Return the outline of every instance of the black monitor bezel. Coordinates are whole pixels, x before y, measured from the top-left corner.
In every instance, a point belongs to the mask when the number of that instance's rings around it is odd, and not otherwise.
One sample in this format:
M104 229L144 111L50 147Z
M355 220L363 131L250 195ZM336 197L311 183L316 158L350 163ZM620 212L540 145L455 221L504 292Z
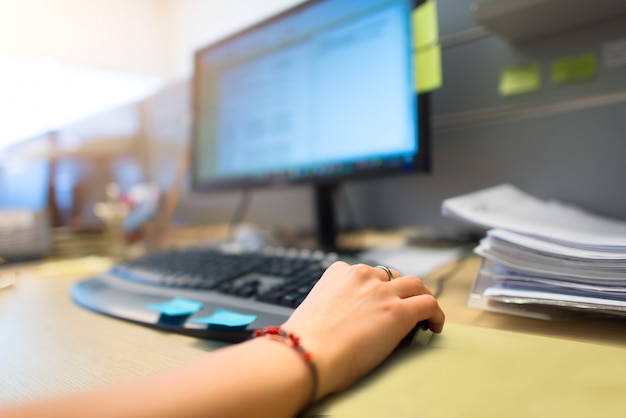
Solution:
M430 94L416 94L416 115L417 120L416 139L418 150L410 164L389 167L384 165L368 168L360 168L347 173L311 175L295 177L291 177L286 174L272 177L241 177L224 179L216 178L208 180L198 178L196 167L198 155L197 148L199 143L197 121L197 117L200 105L198 92L200 88L199 71L200 60L207 50L218 47L240 36L247 34L293 13L317 3L322 0L309 0L260 21L244 29L235 32L217 41L203 47L194 53L194 70L192 82L192 116L190 157L191 191L196 192L257 188L309 184L332 184L346 181L375 178L414 173L426 173L431 171Z

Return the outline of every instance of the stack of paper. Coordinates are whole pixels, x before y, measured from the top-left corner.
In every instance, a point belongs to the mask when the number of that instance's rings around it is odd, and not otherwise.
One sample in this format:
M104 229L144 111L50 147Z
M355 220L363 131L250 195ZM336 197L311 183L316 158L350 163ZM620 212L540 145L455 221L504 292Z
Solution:
M509 184L503 185L445 200L442 207L443 214L490 229L474 252L485 258L467 305L473 307L542 318L555 318L568 311L577 310L626 315L626 222L604 218L587 212L579 208L556 201L544 201L529 195Z

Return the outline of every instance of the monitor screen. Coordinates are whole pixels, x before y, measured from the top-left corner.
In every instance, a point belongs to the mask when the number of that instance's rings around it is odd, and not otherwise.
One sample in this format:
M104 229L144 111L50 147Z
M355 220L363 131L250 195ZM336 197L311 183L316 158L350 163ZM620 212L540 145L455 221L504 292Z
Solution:
M415 94L411 21L412 0L322 0L306 2L198 51L195 56L192 181L194 191L204 190L308 182L316 184L318 189L351 178L426 170L428 161L423 101Z

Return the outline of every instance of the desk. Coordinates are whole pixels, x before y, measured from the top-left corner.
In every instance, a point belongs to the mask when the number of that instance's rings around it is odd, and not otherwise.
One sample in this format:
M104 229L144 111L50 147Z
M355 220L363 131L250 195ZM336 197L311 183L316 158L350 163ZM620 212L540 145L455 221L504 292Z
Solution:
M467 309L465 303L479 265L479 258L470 258L446 283L440 302L447 315L447 328L433 346L395 358L350 390L319 404L313 411L338 416L391 416L396 417L435 416L619 416L626 412L626 320L588 320L577 322L547 322ZM14 288L0 291L0 402L26 400L102 387L153 373L188 362L224 344L150 329L99 315L76 306L70 299L70 287L81 277L43 277L35 264L3 267L0 272L5 278L19 272L19 281ZM430 285L446 268L423 279ZM487 361L490 354L494 355L493 361Z

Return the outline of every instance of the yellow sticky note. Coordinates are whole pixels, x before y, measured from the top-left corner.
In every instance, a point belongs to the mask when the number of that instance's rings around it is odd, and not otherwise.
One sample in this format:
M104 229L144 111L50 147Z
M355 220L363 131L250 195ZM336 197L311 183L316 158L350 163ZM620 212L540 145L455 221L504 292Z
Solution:
M438 43L438 23L436 2L433 0L427 0L427 1L413 10L412 15L412 23L414 48L422 48L428 46L433 45Z
M502 71L500 80L499 89L501 95L508 96L526 93L538 90L541 85L541 69L539 63L532 63L527 65L507 68Z
M415 82L417 93L423 93L428 92L440 88L442 84L441 49L439 45L431 45L433 46L419 49L414 55Z
M551 70L553 83L558 84L562 84L587 80L593 78L596 73L596 57L593 53L558 59L552 62Z

